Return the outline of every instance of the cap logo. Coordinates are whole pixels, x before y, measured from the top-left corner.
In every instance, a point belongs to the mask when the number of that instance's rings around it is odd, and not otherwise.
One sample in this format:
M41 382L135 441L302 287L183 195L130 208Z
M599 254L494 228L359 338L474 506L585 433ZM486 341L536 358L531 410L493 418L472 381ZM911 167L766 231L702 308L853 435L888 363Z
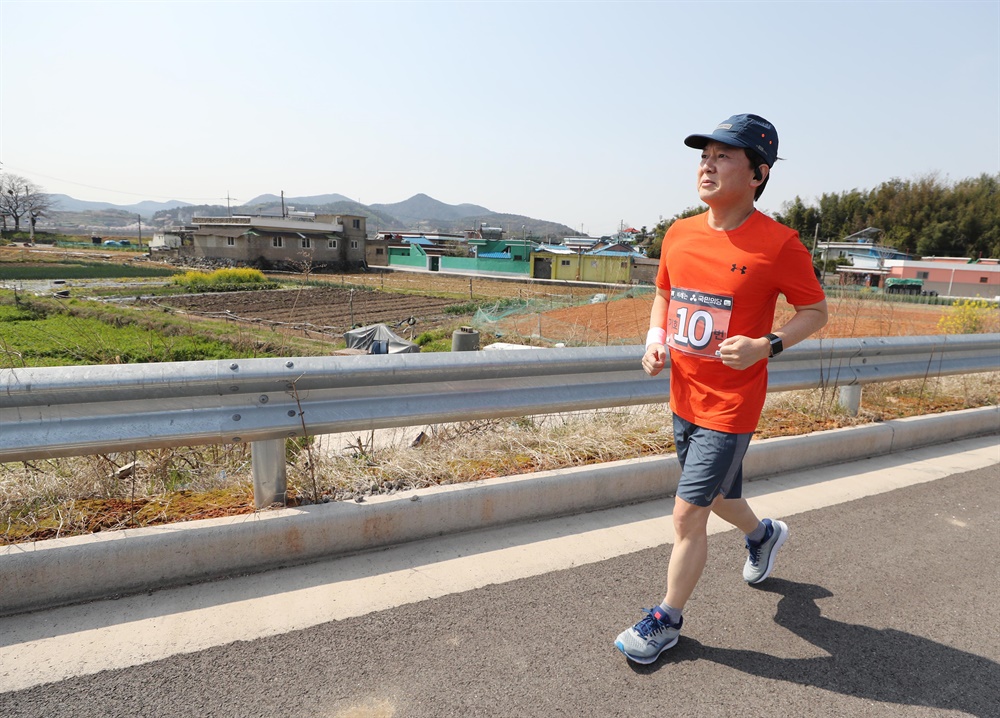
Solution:
M732 128L732 124L723 123L723 124L718 125L716 129L723 129L727 130Z

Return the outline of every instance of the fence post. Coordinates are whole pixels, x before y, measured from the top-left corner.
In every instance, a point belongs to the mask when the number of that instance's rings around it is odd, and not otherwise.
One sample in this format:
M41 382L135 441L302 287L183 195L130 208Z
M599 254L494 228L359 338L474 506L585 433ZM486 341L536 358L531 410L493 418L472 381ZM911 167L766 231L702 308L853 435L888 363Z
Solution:
M862 390L862 385L858 384L839 387L839 405L847 411L852 416L857 416L859 412Z
M285 439L270 439L251 442L252 466L254 485L254 503L256 508L262 508L276 503L286 505L287 481L285 455Z

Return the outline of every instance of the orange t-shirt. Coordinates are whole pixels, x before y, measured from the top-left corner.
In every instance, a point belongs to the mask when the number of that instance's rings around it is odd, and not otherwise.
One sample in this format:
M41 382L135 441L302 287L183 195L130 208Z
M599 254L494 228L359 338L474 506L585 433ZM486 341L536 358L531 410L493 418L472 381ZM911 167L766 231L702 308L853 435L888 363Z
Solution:
M664 236L656 285L671 297L666 329L671 359L670 407L675 414L699 426L728 433L750 433L756 430L767 392L767 361L761 361L742 371L726 367L714 352L725 337L741 335L756 339L771 332L778 295L782 293L791 305L810 305L822 301L825 295L815 276L809 252L800 241L797 232L756 211L738 228L727 232L709 228L706 213L675 221Z

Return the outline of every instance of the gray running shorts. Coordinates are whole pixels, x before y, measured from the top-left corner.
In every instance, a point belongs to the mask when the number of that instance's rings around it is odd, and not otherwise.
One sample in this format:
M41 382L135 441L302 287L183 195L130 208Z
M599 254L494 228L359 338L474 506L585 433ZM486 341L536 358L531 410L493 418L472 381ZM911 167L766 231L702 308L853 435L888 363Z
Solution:
M753 433L737 434L721 432L700 427L674 414L673 423L677 454L682 470L676 495L691 504L707 508L719 494L728 499L742 498L742 463Z

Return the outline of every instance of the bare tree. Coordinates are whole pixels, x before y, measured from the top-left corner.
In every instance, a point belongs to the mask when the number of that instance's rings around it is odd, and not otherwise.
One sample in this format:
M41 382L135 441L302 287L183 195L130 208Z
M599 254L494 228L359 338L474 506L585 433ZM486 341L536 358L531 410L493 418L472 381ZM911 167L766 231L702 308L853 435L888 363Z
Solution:
M4 173L0 175L0 211L5 215L4 224L6 228L6 216L12 217L14 221L14 232L20 231L22 217L26 219L30 225L30 230L33 238L34 225L37 219L44 216L52 207L52 203L49 197L39 187L29 180L17 175Z
M27 212L30 225L30 241L34 241L35 226L38 219L47 216L53 205L52 201L46 193L36 192L29 195L27 201Z
M311 247L308 249L302 248L295 259L291 262L292 266L297 269L302 273L304 281L308 281L315 267L314 260L314 253Z

